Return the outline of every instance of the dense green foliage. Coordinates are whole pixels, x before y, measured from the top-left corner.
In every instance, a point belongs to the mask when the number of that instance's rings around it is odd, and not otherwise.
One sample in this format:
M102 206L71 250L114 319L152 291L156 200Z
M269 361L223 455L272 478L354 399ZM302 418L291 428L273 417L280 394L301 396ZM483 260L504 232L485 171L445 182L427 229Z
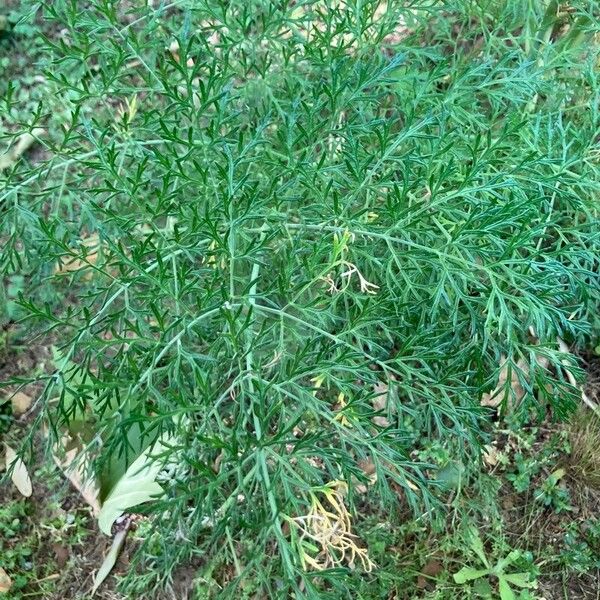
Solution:
M600 305L598 282L599 102L596 2L580 0L566 10L553 1L407 2L304 2L185 0L164 3L56 0L42 8L48 26L64 30L60 36L49 36L43 60L52 92L1 136L5 143L34 128L45 155L38 162L17 161L4 171L0 203L1 269L7 281L25 273L28 283L13 311L35 334L57 343L55 372L45 377L42 418L59 439L66 428L86 450L106 496L131 461L160 437L164 499L151 505L160 537L147 535L146 556L154 553L160 576L168 580L173 566L199 548L213 562L234 561L237 574L221 592L225 598L253 573L267 597L344 597L344 567L370 568L369 560L319 552L314 525L319 505L354 512L360 486L369 485L369 503L390 512L406 502L421 516L435 514L448 481L418 454L432 439L442 439L454 466L477 460L490 412L480 406L481 395L495 388L505 360L526 390L517 412L564 415L576 404L577 391L564 375L556 337L586 344ZM15 86L5 87L2 108L7 116L17 110ZM502 406L512 406L514 389L508 376Z

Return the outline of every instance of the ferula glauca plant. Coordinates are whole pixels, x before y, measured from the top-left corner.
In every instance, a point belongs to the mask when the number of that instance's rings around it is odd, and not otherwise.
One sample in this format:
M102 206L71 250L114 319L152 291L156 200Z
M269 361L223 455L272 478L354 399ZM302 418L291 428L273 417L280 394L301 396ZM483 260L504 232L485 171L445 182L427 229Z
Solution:
M54 366L41 376L38 420L53 447L67 440L100 483L100 499L115 509L149 513L151 525L140 554L151 576L168 584L177 564L198 553L209 571L232 565L215 595L233 598L251 577L263 598L347 598L345 569L376 569L354 527L364 502L389 514L408 505L423 520L443 509L443 494L431 466L418 460L419 449L440 438L458 463L478 460L491 410L480 401L500 384L496 411L562 417L577 404L579 393L564 369L578 375L557 342L586 345L600 306L598 200L600 192L598 6L596 1L462 0L132 0L54 0L30 8L49 34L40 68L50 91L31 112L19 112L19 88L2 81L2 119L12 116L0 139L7 149L33 136L34 151L3 163L0 196L0 268L6 281L17 273L26 277L16 316L34 339L54 347ZM139 495L136 508L118 499L128 475ZM112 512L103 525L110 532Z

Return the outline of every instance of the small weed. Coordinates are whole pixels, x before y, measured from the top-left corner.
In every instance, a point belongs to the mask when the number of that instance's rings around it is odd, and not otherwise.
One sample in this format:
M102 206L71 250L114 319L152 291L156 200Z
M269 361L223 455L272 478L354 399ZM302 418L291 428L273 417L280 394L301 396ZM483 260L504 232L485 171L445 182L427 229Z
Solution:
M536 490L533 498L547 507L551 508L557 513L572 510L570 503L570 496L569 491L565 486L560 483L565 474L565 469L558 469L548 476Z
M10 576L12 580L10 598L14 600L21 600L32 586L38 588L40 594L52 587L51 583L42 583L38 585L39 581L54 571L54 566L51 560L38 563L35 559L35 555L38 548L38 537L35 529L31 524L31 506L25 499L5 502L0 507L0 565Z
M511 482L515 490L520 493L524 492L530 488L532 479L540 471L541 466L534 456L529 456L525 457L523 454L519 453L514 456L514 464L516 467L516 472L508 473L506 476L507 480Z
M561 565L569 571L581 572L583 573L592 571L596 569L600 569L600 518L587 521L581 525L577 523L570 523L564 535L563 546L560 553L559 558Z
M469 548L478 558L483 568L479 567L464 566L452 576L454 580L458 585L471 584L474 591L485 598L493 598L492 581L497 581L497 590L501 600L512 600L516 598L513 588L526 589L537 589L537 581L531 577L531 571L517 572L513 568L516 563L531 562L531 556L518 550L511 550L507 555L493 563L485 552L483 543L476 528L469 528L465 537Z

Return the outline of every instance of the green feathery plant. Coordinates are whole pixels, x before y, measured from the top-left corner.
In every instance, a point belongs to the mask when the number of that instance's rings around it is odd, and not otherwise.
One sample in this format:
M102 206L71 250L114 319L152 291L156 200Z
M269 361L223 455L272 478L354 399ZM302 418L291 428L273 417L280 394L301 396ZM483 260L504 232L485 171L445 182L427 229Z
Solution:
M5 278L24 273L28 285L18 304L33 341L57 345L54 372L45 376L38 420L46 424L53 444L67 433L85 452L88 468L101 479L103 500L142 452L160 461L163 498L143 506L155 516L142 553L153 567L151 576L168 583L175 565L198 552L209 565L232 564L235 571L219 592L228 598L252 573L267 597L345 598L344 568L374 568L352 529L359 486L369 485L369 501L390 511L407 502L419 516L437 510L440 496L432 467L415 458L425 439L443 438L458 462L478 459L488 413L479 403L508 365L527 393L517 407L508 376L502 405L512 410L567 415L578 394L565 375L556 337L585 344L600 303L598 283L599 103L598 5L594 0L563 3L525 0L379 1L175 0L171 1L55 0L32 8L48 33L42 63L49 92L36 108L21 116L16 85L3 82L3 141L6 146L33 130L43 157L17 160L0 174L0 268Z

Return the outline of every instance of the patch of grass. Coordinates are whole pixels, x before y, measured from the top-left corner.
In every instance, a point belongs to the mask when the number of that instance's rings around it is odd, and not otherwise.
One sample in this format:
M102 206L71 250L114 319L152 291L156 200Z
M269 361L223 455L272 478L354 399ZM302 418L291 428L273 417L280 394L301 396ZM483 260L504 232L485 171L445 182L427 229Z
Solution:
M11 589L11 597L21 598L23 588L40 578L31 560L35 538L30 535L24 535L24 522L27 515L26 511L28 507L24 499L9 503L0 507L0 565L6 572L11 574L13 581L13 585ZM14 539L17 543L10 543Z
M569 428L569 436L571 447L569 466L569 473L586 487L600 491L600 455L598 451L600 447L600 417L591 411L581 411L573 418Z

